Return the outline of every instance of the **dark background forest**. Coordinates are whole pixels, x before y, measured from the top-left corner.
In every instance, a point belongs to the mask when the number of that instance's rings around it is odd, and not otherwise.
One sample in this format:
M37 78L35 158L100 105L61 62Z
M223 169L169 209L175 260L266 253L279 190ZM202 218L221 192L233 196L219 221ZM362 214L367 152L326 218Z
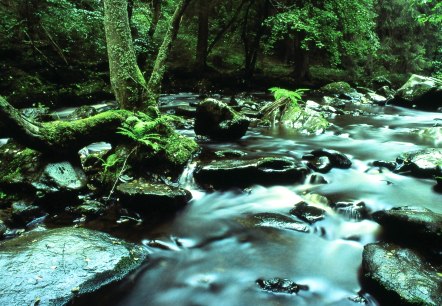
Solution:
M191 1L183 17L177 39L173 44L163 88L166 91L190 90L203 93L215 89L230 89L245 88L265 90L272 86L301 87L317 87L333 81L346 81L359 86L370 86L375 79L386 78L399 88L412 72L437 77L442 75L442 32L440 28L440 5L436 1L372 0L307 1L301 0L226 0ZM109 82L109 71L103 20L103 3L99 0L70 1L66 0L1 0L0 6L0 92L13 104L20 107L36 104L51 106L59 106L113 98ZM177 0L129 0L128 7L132 36L138 63L145 76L150 73L159 47L170 23Z

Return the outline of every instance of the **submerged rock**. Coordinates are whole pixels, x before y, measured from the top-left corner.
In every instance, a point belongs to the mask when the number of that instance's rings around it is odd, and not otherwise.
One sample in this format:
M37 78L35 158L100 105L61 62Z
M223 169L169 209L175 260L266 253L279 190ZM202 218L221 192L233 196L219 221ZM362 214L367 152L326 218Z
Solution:
M442 81L434 78L417 75L412 75L408 81L398 90L394 98L390 103L395 105L426 110L436 110L442 106Z
M364 202L336 202L338 203L331 204L331 207L338 213L351 220L360 221L360 220L368 218L369 213L367 208Z
M414 250L401 248L393 244L387 243L368 244L364 248L362 265L364 276L367 281L369 291L381 300L386 302L385 305L426 305L437 306L442 305L442 275Z
M0 305L65 305L71 303L75 298L97 290L106 285L120 280L140 265L146 256L146 254L141 247L133 245L112 237L107 234L82 228L63 228L38 232L32 232L18 238L4 242L0 246L0 268L2 272L2 284L0 298Z
M119 197L121 205L142 214L161 213L169 213L171 214L184 207L191 198L190 192L184 189L170 186L165 184L144 183L137 181L121 184L117 188L117 196Z
M435 247L442 248L442 214L435 213L428 209L420 207L399 207L388 210L375 212L373 215L373 219L380 224L385 229L386 233L395 236L396 239L410 243L413 238L420 243L426 242Z
M194 130L197 135L203 135L215 140L236 140L244 136L248 128L250 120L238 113L226 104L218 100L212 99L207 99L198 105L196 113L195 124Z
M231 187L244 187L256 184L267 185L290 184L303 181L308 171L305 167L299 164L294 159L271 157L267 157L249 160L243 160L233 159L217 161L204 165L199 165L194 173L195 180L201 185L211 185L216 188Z
M399 166L397 170L399 172L408 172L412 175L420 177L432 178L434 176L438 176L442 175L442 171L441 167L442 161L442 149L430 148L427 149L405 153L401 154L396 160Z
M259 213L248 218L245 222L250 223L254 226L271 228L288 230L292 230L305 233L310 231L310 227L306 223L300 222L291 217L282 214L272 213Z
M275 278L267 280L259 279L256 282L261 289L267 291L273 292L276 293L295 294L299 292L301 290L309 290L308 286L304 285L300 285L288 279L276 278Z

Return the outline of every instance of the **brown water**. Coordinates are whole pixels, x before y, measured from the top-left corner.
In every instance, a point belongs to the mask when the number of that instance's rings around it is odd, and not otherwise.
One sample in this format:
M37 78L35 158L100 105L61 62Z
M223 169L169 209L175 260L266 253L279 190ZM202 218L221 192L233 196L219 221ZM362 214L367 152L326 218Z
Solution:
M320 148L335 149L351 157L354 166L347 170L334 169L324 176L330 184L319 185L303 184L290 186L254 187L247 192L229 191L206 193L193 183L192 172L195 164L191 164L179 181L182 186L191 190L194 197L189 206L171 221L152 232L138 234L151 254L147 263L132 277L100 299L103 304L122 305L239 305L358 305L348 299L357 295L361 288L359 277L363 245L376 240L380 228L371 220L353 221L328 209L326 220L315 223L307 233L295 230L297 224L287 212L307 193L321 194L331 201L364 201L371 211L406 205L419 205L442 213L442 195L433 191L434 180L414 178L372 168L369 163L376 160L394 160L399 153L427 147L437 147L438 143L412 134L413 129L431 126L442 119L442 114L416 111L390 107L368 108L379 115L368 117L340 116L331 121L337 126L323 135L302 135L285 128L252 128L241 141L230 143L204 143L205 150L240 149L252 156L290 156L299 158L312 150ZM295 295L270 293L261 290L256 283L257 278L269 279L276 277L285 278L309 287ZM186 105L197 98L191 94L163 97L165 103ZM369 305L379 305L367 294L363 294ZM182 131L191 136L194 132ZM150 240L158 240L154 245Z

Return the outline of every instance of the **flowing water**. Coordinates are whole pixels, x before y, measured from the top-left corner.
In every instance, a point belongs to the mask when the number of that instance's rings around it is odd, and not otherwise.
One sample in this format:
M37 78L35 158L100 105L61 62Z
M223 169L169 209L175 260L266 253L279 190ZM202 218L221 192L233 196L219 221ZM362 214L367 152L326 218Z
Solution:
M351 158L353 166L348 170L334 169L323 175L329 184L304 184L268 187L254 186L245 192L237 190L207 193L198 187L191 178L196 163L189 164L179 183L193 193L193 201L172 220L149 232L137 234L150 253L148 262L130 278L107 294L108 298L101 303L116 305L239 305L357 305L350 298L357 296L361 289L359 278L363 246L376 240L380 231L379 226L371 220L352 220L354 211L342 216L327 208L327 217L310 227L298 221L288 213L296 203L310 194L324 195L329 201L364 202L370 211L408 205L423 206L442 213L441 195L433 191L434 180L409 177L373 167L369 164L376 160L393 161L400 153L439 145L435 141L419 137L412 130L431 126L442 119L442 114L389 107L368 106L369 110L377 116L338 116L330 121L337 126L322 135L302 135L288 128L253 128L238 142L209 142L201 144L205 150L239 149L253 156L286 156L299 158L312 150L322 148L338 150ZM296 294L278 294L264 291L255 283L259 279L270 279L275 277L289 279L308 288ZM161 101L167 106L186 105L197 100L193 94L165 95ZM372 297L362 292L369 305L379 305ZM311 195L308 199L319 199L317 205L322 205L323 198ZM192 131L182 131L187 135L194 136Z

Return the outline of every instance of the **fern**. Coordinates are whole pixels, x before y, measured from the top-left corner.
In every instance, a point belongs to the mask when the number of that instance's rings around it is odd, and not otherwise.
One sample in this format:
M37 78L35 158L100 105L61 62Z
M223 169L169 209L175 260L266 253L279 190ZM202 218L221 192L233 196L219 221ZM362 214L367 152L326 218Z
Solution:
M289 90L277 87L273 87L268 90L274 95L275 100L287 99L291 101L293 105L294 106L298 106L298 102L302 100L302 95L309 89L297 89L294 91Z
M138 143L151 148L152 150L157 151L160 149L159 143L161 140L160 132L165 130L167 132L172 122L179 122L183 120L177 116L169 115L164 115L154 114L157 116L154 117L142 112L137 113L128 117L121 127L119 127L117 133L125 136Z

